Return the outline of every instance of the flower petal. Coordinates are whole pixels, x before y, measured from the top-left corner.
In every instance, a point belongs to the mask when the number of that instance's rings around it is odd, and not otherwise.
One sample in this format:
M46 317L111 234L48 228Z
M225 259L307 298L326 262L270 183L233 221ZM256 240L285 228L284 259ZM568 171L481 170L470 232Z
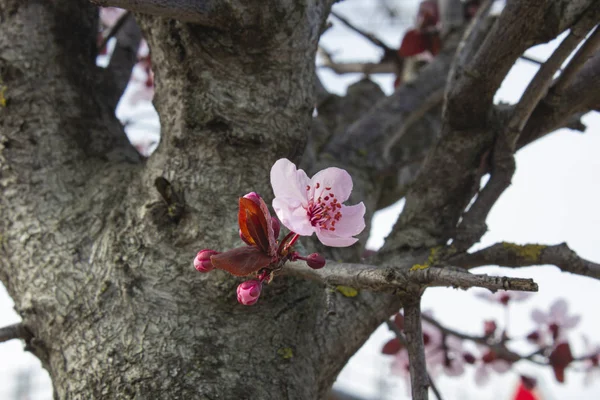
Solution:
M332 232L327 230L316 230L317 236L321 243L327 246L334 247L347 247L352 245L358 241L358 239L350 237L340 237L336 235Z
M511 363L501 359L497 359L490 363L490 367L496 372L500 373L504 373L511 369Z
M545 313L538 309L534 309L531 313L531 317L533 321L537 323L539 325L545 325L548 320L548 319Z
M297 170L296 166L287 159L283 158L276 161L271 169L270 178L275 198L280 198L298 202L305 207L308 205L308 201L307 186L310 186L310 181L306 174L303 170Z
M582 316L576 315L572 316L567 316L564 320L561 326L564 329L568 329L576 327L580 321L581 317Z
M477 386L482 386L486 384L488 382L489 378L489 373L486 366L484 365L480 365L476 368L475 375L475 382Z
M555 301L550 308L550 315L552 319L558 322L562 322L563 318L565 318L567 314L568 310L568 306L566 301L564 299L560 298Z
M313 199L326 196L324 192L328 194L333 193L338 202L342 203L348 199L353 187L352 179L348 172L342 169L334 167L330 167L320 171L311 178L310 182L311 190L314 189L313 195ZM319 186L318 189L315 187Z
M341 237L347 237L354 236L362 232L365 227L365 222L364 217L366 209L362 202L352 206L343 206L339 210L343 216L336 222L334 234Z
M302 206L298 200L289 200L285 198L275 198L272 204L275 212L281 223L291 231L303 236L311 236L315 231L314 227L311 225L305 209Z

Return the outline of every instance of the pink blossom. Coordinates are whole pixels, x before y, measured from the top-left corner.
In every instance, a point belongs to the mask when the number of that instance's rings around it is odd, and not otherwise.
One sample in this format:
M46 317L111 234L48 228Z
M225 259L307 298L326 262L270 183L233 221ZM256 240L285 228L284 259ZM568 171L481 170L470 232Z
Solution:
M237 289L237 298L238 302L244 305L252 305L256 303L260 295L262 289L262 285L261 281L256 279L252 279L241 283Z
M585 386L589 386L592 382L600 380L600 344L592 345L589 341L589 339L584 335L583 340L585 348L584 353L584 370L585 374L583 382Z
M492 372L501 373L507 372L511 367L511 363L503 359L497 357L497 355L491 350L484 347L479 348L485 349L480 359L477 360L475 374L475 383L479 386L485 385L488 381Z
M549 313L545 313L538 309L533 309L531 316L533 321L537 323L541 332L549 335L555 343L556 343L566 340L566 331L575 327L576 327L580 320L580 315L568 315L568 303L563 299L557 299L550 308ZM540 338L541 342L544 342L543 338Z
M502 290L494 293L487 291L480 291L474 295L489 302L501 304L507 306L511 302L518 302L526 300L530 298L532 294L531 293L512 291L506 291Z
M271 170L271 182L275 196L273 207L282 224L292 231L303 236L310 236L315 233L320 241L325 245L333 247L345 247L356 243L358 239L352 237L363 231L365 227L364 215L365 207L362 202L356 205L348 206L341 204L349 198L353 186L351 177L345 170L333 167L322 170L309 179L303 170L299 169L290 161L286 159L279 159L273 166Z
M210 272L215 268L212 263L210 258L212 255L219 254L219 252L213 250L205 249L198 252L195 258L193 263L196 270L200 272Z
M126 11L126 10L120 8L114 7L100 7L100 19L103 25L108 28L116 24L116 23Z

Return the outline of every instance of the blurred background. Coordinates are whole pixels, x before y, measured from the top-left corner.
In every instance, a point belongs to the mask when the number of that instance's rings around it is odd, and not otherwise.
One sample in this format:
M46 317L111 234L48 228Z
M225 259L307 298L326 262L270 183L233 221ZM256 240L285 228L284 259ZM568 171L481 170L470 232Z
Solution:
M517 154L517 169L512 185L502 196L488 218L489 231L477 248L501 242L557 244L565 242L582 257L598 262L600 258L599 234L600 172L600 114L594 111L581 119L588 128L584 134L567 130L558 131L526 147ZM569 313L581 316L581 321L568 335L575 358L585 354L584 335L593 343L600 343L600 321L597 317L600 283L593 279L562 273L555 267L546 266L509 270L491 266L476 270L480 272L535 278L541 290L523 302L516 302L507 307L478 298L473 291L436 288L427 290L423 298L423 310L430 310L440 323L465 333L481 335L484 320L495 320L514 337L522 339L535 328L530 313L536 308L546 312L559 297L568 302ZM513 400L522 374L536 379L539 399L600 399L600 378L584 386L582 366L568 368L564 385L557 383L550 368L520 361L505 374L493 374L485 386L476 386L473 367L467 366L465 374L458 377L438 376L435 382L444 399L470 399ZM409 399L405 377L392 374L391 367L395 356L381 354L382 346L395 335L384 325L376 331L340 374L334 387L340 399ZM406 31L414 26L419 0L346 0L335 5L334 10L357 27L375 35L391 48L398 48ZM0 343L0 400L43 400L52 398L51 381L35 357L24 351L22 342L14 341ZM134 71L132 80L118 107L117 115L124 124L130 140L143 155L149 156L160 141L159 121L150 101L152 93L151 72L140 62ZM384 52L332 16L332 26L322 35L321 44L336 62L378 62ZM534 63L521 59L514 66L496 96L496 102L515 103L539 67ZM404 205L400 202L375 214L367 248L378 250ZM338 74L323 66L325 60L319 56L317 63L319 76L327 91L344 96L348 86L364 78L364 74ZM20 321L4 288L0 284L0 327ZM560 39L528 50L527 56L543 61L557 45ZM395 76L391 73L370 76L388 94L393 93ZM524 339L511 346L513 350L526 353L533 348ZM106 64L112 44L109 40L107 54L97 58L100 65Z

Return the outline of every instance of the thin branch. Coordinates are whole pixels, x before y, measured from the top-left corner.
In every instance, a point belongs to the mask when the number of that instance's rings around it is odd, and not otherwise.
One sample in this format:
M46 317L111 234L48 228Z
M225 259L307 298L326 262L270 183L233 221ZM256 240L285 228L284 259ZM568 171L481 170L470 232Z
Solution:
M131 17L131 11L126 11L111 28L108 32L104 37L102 42L101 43L98 47L99 51L106 47L109 40L116 35L123 26L127 19Z
M557 79L551 89L551 93L556 96L560 96L569 85L573 79L596 50L600 48L600 28L598 25L590 36L579 49L569 63L562 74Z
M383 61L376 63L355 62L339 63L334 61L330 53L320 46L318 49L318 53L323 59L322 63L319 67L324 68L328 68L340 75L350 73L362 73L366 75L382 73L398 73L398 67L394 62L388 61Z
M404 347L407 347L407 339L403 333L392 321L388 319L386 323L388 327L396 336L396 337ZM427 371L427 375L429 380L430 387L436 396L437 400L443 400L442 396L435 383L431 377L431 376Z
M10 340L15 339L21 339L26 341L30 340L33 336L25 326L21 323L18 323L11 325L0 328L0 343Z
M470 254L462 254L451 258L447 261L454 265L469 269L476 267L488 265L496 265L508 267L519 267L539 265L555 265L563 271L579 275L600 279L600 264L589 261L584 259L579 256L565 243L550 246L535 244L520 245L511 243L504 242L498 243L486 248Z
M488 338L481 336L476 336L463 333L447 327L441 324L436 320L426 315L422 315L422 319L426 321L437 328L445 334L454 336L460 339L467 340L487 346L491 350L500 358L510 362L516 362L520 360L526 360L541 365L547 365L547 363L540 362L533 357L539 353L537 352L524 356L513 351L507 348L504 343L496 343L490 342Z
M324 268L316 270L309 267L303 261L287 262L284 268L277 274L293 276L314 280L329 285L340 285L377 292L395 292L431 286L445 286L466 289L472 287L482 287L493 291L502 290L531 291L538 291L538 285L531 279L490 276L483 274L472 274L458 268L447 267L443 268L435 267L428 267L423 269L418 265L401 268L383 267L362 264L340 263L328 261Z
M427 400L428 396L429 378L426 367L425 354L422 329L420 301L420 295L408 302L404 305L404 329L406 336L406 346L409 357L409 363L411 383L412 400Z
M531 114L542 98L547 92L551 84L554 75L563 63L578 45L595 23L591 18L584 18L574 26L567 37L563 40L547 61L543 64L527 87L524 93L518 103L508 124L507 130L511 136L511 141L515 143L520 133L525 125Z
M396 54L396 51L388 46L381 40L374 35L359 28L352 24L349 20L335 12L331 10L331 14L350 29L355 32L362 36L375 45L383 49L384 51L384 55Z

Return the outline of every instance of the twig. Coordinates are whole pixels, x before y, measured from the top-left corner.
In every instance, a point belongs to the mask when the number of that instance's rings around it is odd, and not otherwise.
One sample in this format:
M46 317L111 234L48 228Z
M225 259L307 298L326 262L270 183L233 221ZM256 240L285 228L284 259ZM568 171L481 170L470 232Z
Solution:
M404 310L404 330L406 335L407 349L409 357L409 363L411 383L412 400L428 400L428 393L429 381L426 366L421 319L420 296L405 303Z
M322 47L320 45L318 52L324 60L319 67L324 68L329 68L339 75L350 73L362 73L366 75L382 73L396 73L398 69L397 65L390 61L383 61L376 63L355 62L339 63L333 61L331 54Z
M383 49L385 55L392 54L398 53L393 49L388 46L374 35L370 33L366 32L352 24L349 20L335 12L331 10L331 14L350 29L364 37L372 43L377 46Z
M446 286L465 289L472 287L482 287L493 291L502 290L537 291L539 286L531 279L490 276L483 274L472 274L458 268L454 269L450 267L441 268L437 267L430 267L423 269L413 268L409 265L393 268L359 264L328 262L324 268L317 270L312 269L303 262L296 261L286 263L284 267L278 274L293 276L314 280L329 285L340 285L377 292L393 292L404 291L409 288L417 289L429 286Z
M600 280L600 264L586 260L578 256L566 243L550 246L535 244L520 245L511 243L504 242L495 244L491 246L470 254L462 254L451 258L447 261L454 265L470 269L476 267L487 265L496 265L508 267L519 267L548 264L558 266L562 271L595 278Z
M386 323L388 327L396 336L396 337L404 347L407 347L407 339L403 333L392 321L388 319ZM438 400L443 400L441 394L430 375L428 371L427 374L430 386L435 395Z
M25 326L21 323L18 323L11 325L0 328L0 343L10 340L15 339L21 339L26 341L30 340L33 336Z

